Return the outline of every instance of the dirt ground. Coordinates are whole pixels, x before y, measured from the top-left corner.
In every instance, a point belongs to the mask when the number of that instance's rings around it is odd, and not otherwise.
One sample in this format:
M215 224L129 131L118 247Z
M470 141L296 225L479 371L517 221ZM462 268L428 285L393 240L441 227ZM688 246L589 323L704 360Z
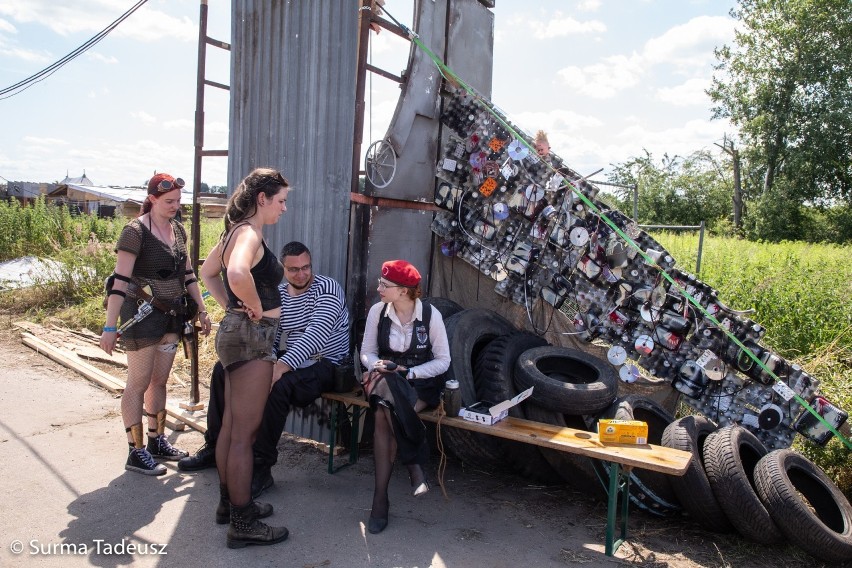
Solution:
M487 471L466 466L449 456L444 480L448 496L444 497L436 483L424 498L411 498L403 468L397 466L391 486L391 511L389 529L377 536L365 532L372 488L372 458L366 453L358 463L331 476L326 473L326 456L316 445L285 436L279 446L280 461L272 470L277 484L261 497L276 507L272 522L288 525L291 535L285 544L231 551L224 547L224 529L211 521L218 480L214 470L185 475L168 463L169 472L161 478L146 478L123 471L126 452L118 398L20 343L17 333L5 325L0 337L0 441L0 470L7 500L0 521L0 566L118 566L131 563L146 566L204 565L211 566L242 564L309 567L330 566L446 567L495 566L607 566L628 564L642 566L682 568L709 567L816 567L824 565L791 546L759 547L733 534L719 535L706 532L685 518L663 519L636 510L630 513L630 538L611 559L604 555L606 504L568 486L537 486L507 472ZM168 555L118 555L89 550L84 554L43 549L98 540L168 544ZM204 442L200 434L189 429L169 436L175 444L193 452ZM178 383L171 388L172 401L185 396L186 386ZM12 550L13 537L24 542L27 549L17 556ZM435 456L429 475L435 481L439 456ZM34 539L42 547L38 553L29 549Z

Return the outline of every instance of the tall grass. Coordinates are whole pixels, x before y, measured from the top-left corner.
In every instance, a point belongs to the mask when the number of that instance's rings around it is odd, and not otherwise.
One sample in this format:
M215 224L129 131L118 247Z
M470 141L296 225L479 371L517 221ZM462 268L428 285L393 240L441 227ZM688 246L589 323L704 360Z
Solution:
M735 309L753 308L755 312L750 317L767 328L763 342L789 360L797 362L820 382L820 393L846 411L852 413L852 344L852 247L798 242L758 243L728 238L705 238L699 278L718 290L721 302ZM824 469L847 495L852 499L852 452L834 437L824 448L805 442L799 436L795 447ZM654 233L654 237L669 251L683 269L690 272L694 271L698 241L697 235L682 233Z

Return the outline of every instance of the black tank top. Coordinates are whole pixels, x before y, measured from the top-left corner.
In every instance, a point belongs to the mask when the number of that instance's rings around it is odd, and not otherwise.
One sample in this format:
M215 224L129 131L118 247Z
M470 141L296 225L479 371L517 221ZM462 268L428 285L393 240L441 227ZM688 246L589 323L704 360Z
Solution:
M258 296L261 302L262 310L265 311L282 306L278 286L284 277L284 269L274 254L269 248L265 241L262 242L264 253L260 261L251 268L250 272L253 278ZM227 277L227 272L224 268L224 262L222 274L224 284L228 299L228 308L235 308L240 306L239 299L231 289ZM226 241L223 251L228 246Z

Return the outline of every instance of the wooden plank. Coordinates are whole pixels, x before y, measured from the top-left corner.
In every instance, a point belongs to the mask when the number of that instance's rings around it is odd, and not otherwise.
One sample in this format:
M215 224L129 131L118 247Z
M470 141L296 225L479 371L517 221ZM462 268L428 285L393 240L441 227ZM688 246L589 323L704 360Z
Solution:
M78 359L74 353L54 346L26 332L22 332L22 342L29 347L57 362L79 373L85 377L112 392L119 393L123 392L125 384L118 379L85 362Z
M439 416L435 410L420 412L420 419L448 426L581 455L672 475L684 475L692 457L691 453L666 447L648 444L642 445L610 444L601 442L596 433L510 417L490 426L455 417ZM354 391L350 393L323 393L323 398L363 407L369 404Z
M166 408L167 414L171 416L180 422L184 423L194 429L203 433L206 433L207 429L207 412L194 412L182 409L174 404L167 402Z

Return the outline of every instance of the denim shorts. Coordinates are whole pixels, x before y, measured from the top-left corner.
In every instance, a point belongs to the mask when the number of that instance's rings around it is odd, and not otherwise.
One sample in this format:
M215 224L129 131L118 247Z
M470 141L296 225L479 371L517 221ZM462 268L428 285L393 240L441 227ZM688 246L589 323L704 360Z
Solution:
M274 339L280 318L263 317L257 322L251 321L243 312L228 312L220 323L215 342L215 346L218 358L226 369L232 370L236 364L253 360L276 361L277 359L274 347Z

